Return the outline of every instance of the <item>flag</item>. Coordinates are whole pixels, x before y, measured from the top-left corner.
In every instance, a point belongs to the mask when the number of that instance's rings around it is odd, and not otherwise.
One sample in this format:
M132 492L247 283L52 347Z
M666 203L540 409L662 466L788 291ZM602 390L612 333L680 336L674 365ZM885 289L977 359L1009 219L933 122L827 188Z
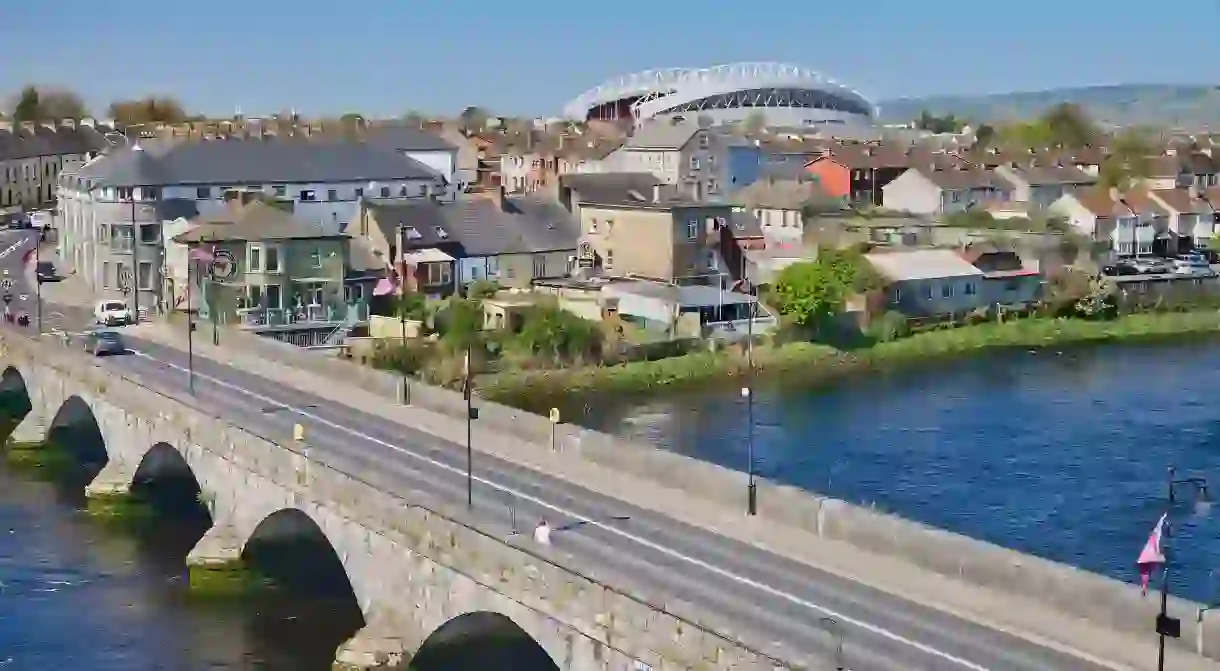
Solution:
M1165 525L1167 521L1167 514L1163 514L1155 526L1137 560L1137 566L1140 572L1142 593L1146 595L1151 575L1157 569L1164 566L1166 559L1163 552L1162 539Z
M378 296L386 295L396 293L398 289L398 279L396 271L390 270L390 273L387 277L380 279L374 288L373 295Z

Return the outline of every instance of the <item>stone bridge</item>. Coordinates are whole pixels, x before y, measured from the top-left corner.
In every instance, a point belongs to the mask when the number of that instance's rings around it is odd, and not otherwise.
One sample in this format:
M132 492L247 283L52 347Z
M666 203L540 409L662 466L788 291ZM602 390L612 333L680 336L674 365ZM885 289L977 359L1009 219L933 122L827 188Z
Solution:
M308 445L288 439L271 440L199 410L186 392L159 391L75 351L0 335L3 391L28 398L28 409L12 433L13 441L40 442L56 427L74 422L95 428L105 449L98 474L85 490L91 497L127 492L150 461L173 462L189 470L214 523L187 557L189 565L225 564L239 560L254 538L295 526L323 536L343 568L364 626L336 651L337 664L358 668L400 663L446 631L480 620L527 633L558 670L728 669L771 669L797 666L772 659L727 636L708 630L633 592L627 581L571 569L571 560L552 548L528 547L476 527L461 510L395 496L350 474L334 459L308 453Z

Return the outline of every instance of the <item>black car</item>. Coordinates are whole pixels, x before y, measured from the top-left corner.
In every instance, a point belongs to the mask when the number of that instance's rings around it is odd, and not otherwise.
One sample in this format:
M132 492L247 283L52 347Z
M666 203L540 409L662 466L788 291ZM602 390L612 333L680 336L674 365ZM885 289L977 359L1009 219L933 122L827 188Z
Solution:
M35 273L37 281L41 283L50 282L57 282L63 279L57 272L53 263L48 261L40 261L36 264Z
M110 330L95 330L86 334L83 343L85 350L97 356L127 353L127 348L121 337L117 332Z
M1141 274L1140 270L1131 264L1123 262L1111 264L1102 267L1102 275L1113 277L1116 276L1129 276Z

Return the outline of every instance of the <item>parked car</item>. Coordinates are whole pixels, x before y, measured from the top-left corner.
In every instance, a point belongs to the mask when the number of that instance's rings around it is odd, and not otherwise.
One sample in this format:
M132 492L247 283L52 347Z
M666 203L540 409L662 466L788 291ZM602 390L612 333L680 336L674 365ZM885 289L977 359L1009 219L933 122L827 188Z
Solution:
M1117 276L1128 276L1141 274L1135 266L1125 262L1119 262L1103 266L1102 271L1103 275L1112 277Z
M1193 249L1191 253L1203 256L1209 264L1220 264L1220 253L1215 250L1206 248Z
M1199 255L1184 255L1174 260L1174 273L1181 275L1187 275L1203 277L1215 276L1215 272L1203 256Z
M97 303L94 312L96 322L104 326L120 326L135 323L133 312L122 301L112 300L105 300Z
M1167 274L1175 272L1173 264L1171 260L1155 257L1149 257L1147 258L1141 258L1130 261L1130 264L1138 270L1140 274Z
M83 341L84 349L96 356L120 354L126 354L128 350L120 335L116 332L111 330L95 330L86 334Z

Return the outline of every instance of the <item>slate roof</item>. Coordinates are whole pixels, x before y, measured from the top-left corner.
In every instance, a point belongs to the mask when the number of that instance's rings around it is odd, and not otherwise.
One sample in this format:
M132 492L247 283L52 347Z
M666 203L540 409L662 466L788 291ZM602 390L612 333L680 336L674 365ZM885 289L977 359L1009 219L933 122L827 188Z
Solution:
M921 167L916 169L922 175L942 190L952 191L985 188L994 188L1007 191L1014 189L1013 185L989 169L943 169L935 170Z
M44 126L37 126L32 134L18 125L10 129L0 129L0 161L14 160L47 156L71 154L83 154L100 151L108 146L102 134L114 130L105 126L99 129L85 127L70 128L62 125L53 130Z
M1004 168L1012 172L1016 177L1023 180L1032 186L1055 185L1086 185L1096 183L1096 178L1073 166L1032 166L1026 167L1009 165Z
M839 200L831 197L822 187L819 182L813 179L783 180L763 178L733 193L733 199L746 207L791 210L800 210L807 203L836 207L840 206Z
M316 239L340 236L324 234L319 227L305 223L279 208L255 200L245 205L232 204L221 211L198 217L190 221L192 227L173 239L180 243L191 243L235 241L307 239Z
M562 191L570 190L574 201L583 204L641 208L664 209L675 207L722 206L728 204L711 200L697 201L677 186L666 184L651 173L620 172L616 173L577 173L560 176L559 184ZM653 202L654 186L661 186L659 202Z
M678 116L657 117L639 125L625 142L624 147L628 149L655 150L678 150L685 146L700 129L699 123L694 115L682 115Z
M982 276L984 273L966 260L954 250L940 249L885 252L866 253L865 258L879 274L892 281L901 281Z
M419 234L417 238L407 238L407 246L421 248L457 244L469 256L489 256L519 253L538 253L575 249L579 235L579 222L558 203L533 196L506 198L502 207L499 200L492 198L463 199L452 202L421 201L417 202L369 205L387 240L398 240L398 226L409 226Z
M432 133L427 132L415 126L396 124L388 124L370 127L364 131L366 142L381 147L391 149L395 151L458 151L457 146Z
M145 141L136 148L122 148L104 156L81 169L77 178L91 181L97 186L120 187L148 186L350 182L440 178L434 170L413 159L370 144L335 141L328 142L287 139L251 139L191 141Z

